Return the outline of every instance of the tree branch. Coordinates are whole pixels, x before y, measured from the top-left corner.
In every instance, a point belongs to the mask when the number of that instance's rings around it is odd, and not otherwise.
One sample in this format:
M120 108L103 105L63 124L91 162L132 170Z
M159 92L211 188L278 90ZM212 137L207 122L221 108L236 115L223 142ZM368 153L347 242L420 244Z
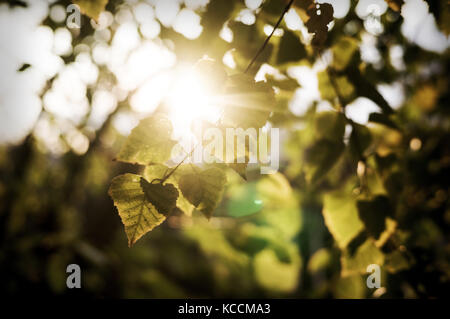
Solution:
M247 73L250 69L258 57L262 52L270 40L274 33L276 29L277 29L284 17L284 16L293 4L294 0L290 0L290 1L283 11L281 15L273 29L271 33L266 39L263 44L257 52L254 57L249 64L244 72L245 73Z

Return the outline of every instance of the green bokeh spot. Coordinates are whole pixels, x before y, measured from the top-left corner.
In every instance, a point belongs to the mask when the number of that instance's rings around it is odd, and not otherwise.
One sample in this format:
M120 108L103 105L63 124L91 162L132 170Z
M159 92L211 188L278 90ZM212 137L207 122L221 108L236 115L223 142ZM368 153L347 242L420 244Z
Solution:
M256 183L246 183L248 184L237 185L231 192L230 200L227 205L227 209L229 216L236 217L241 217L250 215L259 212L263 207L263 202L258 193L256 187Z

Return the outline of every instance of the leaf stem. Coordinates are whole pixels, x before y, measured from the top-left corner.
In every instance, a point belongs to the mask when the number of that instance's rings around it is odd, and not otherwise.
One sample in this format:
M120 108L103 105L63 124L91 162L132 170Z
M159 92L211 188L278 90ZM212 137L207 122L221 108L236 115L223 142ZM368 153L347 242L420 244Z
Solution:
M276 29L277 29L284 17L284 16L293 4L294 0L290 0L290 1L284 9L282 13L272 31L268 37L266 39L263 44L259 49L243 73L247 73L255 62L258 57L262 52L263 51L273 35Z

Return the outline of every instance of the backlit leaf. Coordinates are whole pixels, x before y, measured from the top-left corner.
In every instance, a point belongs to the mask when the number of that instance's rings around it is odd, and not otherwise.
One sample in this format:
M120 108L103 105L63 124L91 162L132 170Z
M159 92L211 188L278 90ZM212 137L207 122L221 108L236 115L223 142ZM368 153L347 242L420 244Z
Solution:
M337 70L344 70L348 65L352 58L354 54L358 49L358 43L356 39L349 37L341 37L336 44L334 44L332 48L333 56L333 61L332 66Z
M288 292L293 290L297 287L300 274L301 258L296 252L291 252L291 262L287 263L280 261L273 249L265 249L254 256L253 265L255 269L255 275L258 282L263 288L274 291L281 292Z
M334 288L334 294L336 298L355 299L365 298L366 287L365 283L361 275L353 275L355 276L344 277L340 277L337 281Z
M141 120L139 124L133 129L121 149L117 157L117 160L124 162L146 165L154 163L162 163L169 159L172 149L176 142L171 139L172 127L171 122L164 116L160 115L156 115L151 117Z
M199 210L209 219L222 198L226 182L226 176L224 171L217 167L212 167L210 168L194 170L190 173L181 175L179 181L179 187L184 197Z
M229 76L229 83L225 97L225 107L223 117L223 123L225 127L252 128L260 128L266 123L271 113L275 106L275 99L274 92L271 86L264 82L255 82L251 76L243 74Z
M108 2L108 0L73 0L73 3L79 6L81 10L82 13L96 20L97 20L100 14L105 8Z
M391 9L397 12L400 12L401 8L404 3L404 0L385 0Z
M352 255L347 251L344 252L341 258L342 269L341 273L344 277L356 274L367 274L367 266L372 264L376 264L382 266L384 262L384 254L376 246L372 240L367 240L360 246L358 248L354 254Z
M178 192L172 184L165 184L163 185L158 183L152 184L146 181L143 177L133 174L125 174L117 176L113 179L109 190L109 194L118 210L128 238L128 242L130 247L140 238L145 234L163 222L176 206L176 201L178 196Z
M350 195L346 195L336 192L324 195L324 200L323 213L326 225L332 235L341 249L344 249L350 242L354 238L363 230L364 226L359 218L355 200Z
M322 71L317 73L319 89L321 96L321 98L332 102L338 97L335 87L333 86L328 74L327 71ZM343 103L349 103L355 96L355 89L354 85L350 82L346 76L337 76L335 79L335 84L337 88L340 98L344 99Z

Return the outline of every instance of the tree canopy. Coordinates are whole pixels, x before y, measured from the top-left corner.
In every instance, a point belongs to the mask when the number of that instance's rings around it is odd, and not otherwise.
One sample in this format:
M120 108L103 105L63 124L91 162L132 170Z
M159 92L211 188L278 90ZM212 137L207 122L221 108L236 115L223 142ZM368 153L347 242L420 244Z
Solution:
M8 26L12 34L0 33L5 74L1 76L0 121L0 270L4 275L2 293L13 295L25 291L55 295L74 294L66 288L66 266L71 263L80 264L84 277L82 295L101 297L276 297L309 298L419 298L448 296L450 277L449 209L450 127L448 91L449 1L399 0L320 1L306 0L129 0L59 1L0 1L3 31ZM246 142L241 163L190 163L196 147L186 142L199 122L224 134L228 128L254 128L263 132L279 129L279 140L269 140L269 144L280 143L279 168L275 174L261 174L259 166L248 162L252 155ZM380 265L382 288L367 288L368 265ZM67 21L78 12L67 9L74 3L81 12L79 28L68 27ZM177 145L187 145L176 160L172 160ZM213 109L208 106L211 100L220 107ZM185 77L193 71L199 77ZM197 90L207 93L203 99Z

